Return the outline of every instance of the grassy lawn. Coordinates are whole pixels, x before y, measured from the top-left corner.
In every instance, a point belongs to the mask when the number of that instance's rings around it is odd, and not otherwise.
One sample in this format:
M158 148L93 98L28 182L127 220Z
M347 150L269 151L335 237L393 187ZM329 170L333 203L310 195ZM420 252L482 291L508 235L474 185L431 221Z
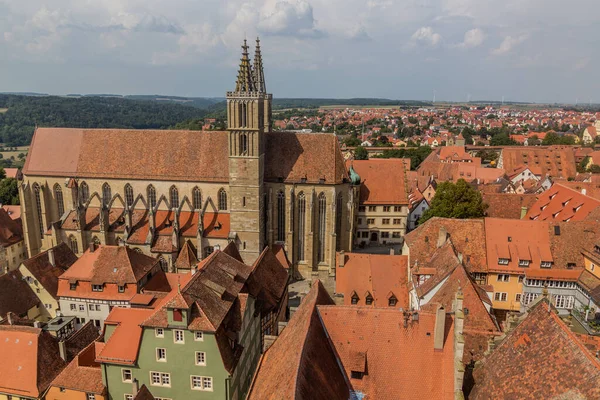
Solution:
M2 155L4 159L10 159L12 155L13 155L18 162L18 156L20 153L24 153L26 155L29 149L29 146L18 146L16 151L6 151L0 152Z

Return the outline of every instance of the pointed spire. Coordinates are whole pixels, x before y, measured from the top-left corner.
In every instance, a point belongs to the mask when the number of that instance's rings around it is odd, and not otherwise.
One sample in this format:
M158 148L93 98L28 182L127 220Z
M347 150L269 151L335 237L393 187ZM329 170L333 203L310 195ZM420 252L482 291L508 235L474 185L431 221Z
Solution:
M238 73L236 84L236 92L254 92L255 88L253 74L252 69L248 55L248 46L245 38L242 47L242 56Z
M260 40L257 36L256 43L254 63L254 70L253 68L255 86L257 91L261 93L266 93L266 86L265 82L263 66L260 45Z

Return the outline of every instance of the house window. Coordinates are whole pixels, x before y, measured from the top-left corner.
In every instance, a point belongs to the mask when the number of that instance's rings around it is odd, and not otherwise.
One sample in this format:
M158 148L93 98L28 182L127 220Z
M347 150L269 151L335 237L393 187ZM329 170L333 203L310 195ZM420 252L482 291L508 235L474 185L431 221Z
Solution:
M498 264L501 265L508 265L509 263L509 259L503 258L499 258L498 260Z
M351 304L356 305L358 303L359 299L357 295L356 294L351 297Z
M54 186L54 190L55 198L57 203L58 217L61 218L65 211L64 208L64 202L62 190L59 184L58 183Z
M522 301L521 300L521 294L519 293L517 293L515 297L515 301L518 302Z
M201 366L205 366L206 364L206 353L204 352L199 351L195 353L196 355L195 364Z
M95 400L95 394L93 393L86 393L86 400Z
M124 293L125 291L125 286L123 285L119 285L118 288L118 292L120 293Z
M509 282L510 276L509 274L498 274L497 279L498 282Z
M401 206L394 206L394 212L401 212Z
M167 361L166 354L166 349L164 348L157 348L156 351L156 360L161 362L165 362Z
M102 292L103 290L103 285L93 284L92 287L92 291L98 292Z
M522 298L522 303L523 305L527 305L534 301L539 295L540 294L534 293L524 293L523 297Z
M553 298L555 307L558 308L568 309L572 309L573 308L574 300L574 296L564 295L554 295Z
M75 291L77 287L77 283L71 283L70 285L70 289L71 291Z
M522 283L524 279L524 276L523 275L519 275L518 280L519 283Z
M383 211L386 212L390 212L391 208L390 206L383 206Z
M173 320L177 322L182 322L183 320L183 314L181 309L174 309L173 312Z
M278 192L277 199L277 241L281 242L285 242L285 194L283 190Z
M381 232L381 237L384 238L389 238L389 232Z
M74 237L76 236L71 235L69 239L69 241L70 247L73 252L77 254L79 252L78 247L78 243L76 238Z
M496 292L495 295L494 300L497 301L503 302L507 301L507 293L505 292Z
M164 338L164 329L162 328L156 328L155 331L155 337L160 338Z
M390 219L382 219L382 224L385 225L389 225L390 223Z
M375 219L373 218L368 218L367 220L367 224L375 224Z
M227 210L227 194L225 190L226 189L221 188L218 193L218 198L219 210Z
M194 332L194 340L197 341L203 341L203 332L199 331L195 331L197 332Z
M362 224L362 218L358 218L357 220L357 224L360 225Z
M155 208L156 206L157 201L156 196L156 190L153 185L149 185L147 189L147 194L149 206L151 208Z
M553 263L550 261L542 261L540 265L542 269L543 268L551 268Z
M358 211L361 212L365 212L366 208L365 206L359 206Z
M212 377L195 376L191 376L191 385L192 389L197 390L207 391L211 391L213 390L213 386Z
M85 311L85 306L80 304L79 307L79 311Z
M401 238L401 232L393 232L392 234L392 238Z
M401 219L393 219L393 224L396 225L400 225L401 223Z
M170 189L170 200L171 208L178 208L179 206L179 198L178 189L174 186L173 185Z
M298 196L298 261L305 261L305 237L306 215L306 202L305 195L302 191Z
M199 188L195 186L192 192L192 198L193 208L198 210L202 209L202 201L201 192Z
M522 267L528 267L530 263L530 261L528 260L519 260L519 266Z
M72 311L76 311L77 307L76 308L76 304L70 304L70 310Z
M326 236L326 197L324 193L320 193L318 197L318 239L317 248L318 262L325 262L325 252L326 242L325 244Z
M397 301L396 297L393 296L388 299L388 305L391 307L395 307L397 303Z
M88 201L89 197L89 187L86 182L82 182L82 183L80 186L79 194L80 196L80 201L83 205L84 204Z
M184 331L182 330L175 330L173 331L174 343L184 344Z
M170 377L170 373L166 373L158 372L151 371L150 374L151 379L150 381L152 386L170 386L171 384Z
M94 311L94 305L92 304L88 304L88 307L89 311Z
M131 394L124 394L124 399L127 400L133 400L133 395Z
M132 371L129 369L122 369L122 382L132 382Z
M365 300L366 305L372 305L373 301L373 297L370 295L368 295Z
M131 207L133 205L134 199L133 189L131 185L130 184L126 184L125 187L125 198L127 207Z
M369 206L368 209L368 211L373 212L375 212L377 208L376 206Z

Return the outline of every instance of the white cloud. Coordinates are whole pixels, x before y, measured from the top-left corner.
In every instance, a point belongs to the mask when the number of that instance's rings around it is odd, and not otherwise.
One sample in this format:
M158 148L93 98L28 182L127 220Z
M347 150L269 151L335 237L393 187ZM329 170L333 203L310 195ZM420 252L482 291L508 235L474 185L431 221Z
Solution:
M484 41L486 37L485 33L479 28L475 28L468 31L464 34L464 38L463 42L459 44L459 47L472 48L480 46Z
M439 33L434 32L431 27L427 26L428 27L422 27L415 31L411 37L412 43L420 43L425 44L431 46L435 46L441 41L442 37Z
M523 42L527 39L527 35L521 35L517 37L506 36L498 48L493 49L491 52L492 55L503 55L508 53L516 46Z
M325 34L315 27L316 22L313 15L313 8L306 0L295 0L287 1L283 0L276 3L273 11L262 17L258 25L259 31L266 34L286 36L315 37L321 37Z

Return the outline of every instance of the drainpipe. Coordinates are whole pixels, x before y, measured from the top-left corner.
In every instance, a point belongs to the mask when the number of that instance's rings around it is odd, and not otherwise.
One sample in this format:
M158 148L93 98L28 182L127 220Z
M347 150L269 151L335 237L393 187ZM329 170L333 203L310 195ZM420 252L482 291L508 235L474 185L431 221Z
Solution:
M228 400L231 400L230 394L231 376L228 376L225 381L225 385L226 397L224 397Z

